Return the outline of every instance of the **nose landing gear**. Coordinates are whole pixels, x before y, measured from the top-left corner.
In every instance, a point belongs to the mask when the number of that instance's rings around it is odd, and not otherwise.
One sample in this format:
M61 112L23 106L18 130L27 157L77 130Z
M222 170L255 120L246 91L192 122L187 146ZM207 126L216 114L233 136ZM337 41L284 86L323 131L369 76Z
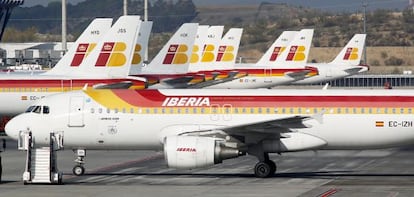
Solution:
M84 149L77 149L73 151L77 154L77 159L75 159L75 161L76 165L73 167L72 171L74 175L79 176L83 175L85 173L84 162L85 164L84 159L86 156L86 150Z

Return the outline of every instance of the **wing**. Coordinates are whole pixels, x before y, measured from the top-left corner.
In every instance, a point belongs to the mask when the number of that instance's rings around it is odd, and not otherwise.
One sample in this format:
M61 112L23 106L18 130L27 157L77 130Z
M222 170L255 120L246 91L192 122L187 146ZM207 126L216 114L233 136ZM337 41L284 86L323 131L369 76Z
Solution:
M297 129L304 128L308 128L312 126L304 123L304 121L311 119L315 119L319 121L321 114L312 116L296 116L265 121L247 124L217 128L213 130L209 130L193 131L182 133L179 135L203 136L208 137L216 137L226 139L231 139L228 141L233 141L238 143L242 143L246 145L252 144L256 144L264 139L278 139L283 138L283 134L293 132Z

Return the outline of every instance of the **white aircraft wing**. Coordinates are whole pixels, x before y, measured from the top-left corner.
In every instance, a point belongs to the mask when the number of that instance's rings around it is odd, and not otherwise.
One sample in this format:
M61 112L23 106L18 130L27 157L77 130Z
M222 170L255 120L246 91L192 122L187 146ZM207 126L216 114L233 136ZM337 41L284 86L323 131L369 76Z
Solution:
M179 135L199 136L223 138L230 136L236 140L247 145L257 143L269 137L269 136L273 136L281 138L283 133L287 133L294 132L294 129L307 128L311 127L311 125L305 124L304 121L312 119L318 120L320 115L316 115L312 116L295 116L265 121L248 124L238 125L212 129L211 130L193 131L182 133Z

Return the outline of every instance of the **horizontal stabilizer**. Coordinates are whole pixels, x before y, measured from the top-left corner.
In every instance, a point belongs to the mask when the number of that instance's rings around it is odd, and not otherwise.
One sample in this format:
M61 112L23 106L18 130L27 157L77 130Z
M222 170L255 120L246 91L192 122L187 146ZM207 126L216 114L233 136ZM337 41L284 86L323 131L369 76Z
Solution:
M125 82L114 83L110 84L97 84L92 87L95 89L126 89L130 88L133 84L133 83L129 81L125 81Z
M306 75L310 73L312 71L308 70L302 70L298 71L290 71L285 73L285 75L295 79L298 80L300 80L306 78Z
M360 67L355 67L353 68L345 69L344 71L350 75L356 74L364 68Z

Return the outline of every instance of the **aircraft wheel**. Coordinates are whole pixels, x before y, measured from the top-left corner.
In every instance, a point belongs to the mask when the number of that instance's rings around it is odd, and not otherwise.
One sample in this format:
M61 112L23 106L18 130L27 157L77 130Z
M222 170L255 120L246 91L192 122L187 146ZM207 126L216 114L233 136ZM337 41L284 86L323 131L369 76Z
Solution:
M85 173L85 169L84 167L80 165L75 165L77 166L74 166L72 171L74 175L79 176L83 175Z
M270 172L269 176L274 175L277 170L277 167L274 161L270 160L266 161L267 165L268 163L271 169L271 174Z
M264 162L259 162L255 165L254 172L256 177L260 178L264 178L269 177L272 173L272 168L268 163Z

